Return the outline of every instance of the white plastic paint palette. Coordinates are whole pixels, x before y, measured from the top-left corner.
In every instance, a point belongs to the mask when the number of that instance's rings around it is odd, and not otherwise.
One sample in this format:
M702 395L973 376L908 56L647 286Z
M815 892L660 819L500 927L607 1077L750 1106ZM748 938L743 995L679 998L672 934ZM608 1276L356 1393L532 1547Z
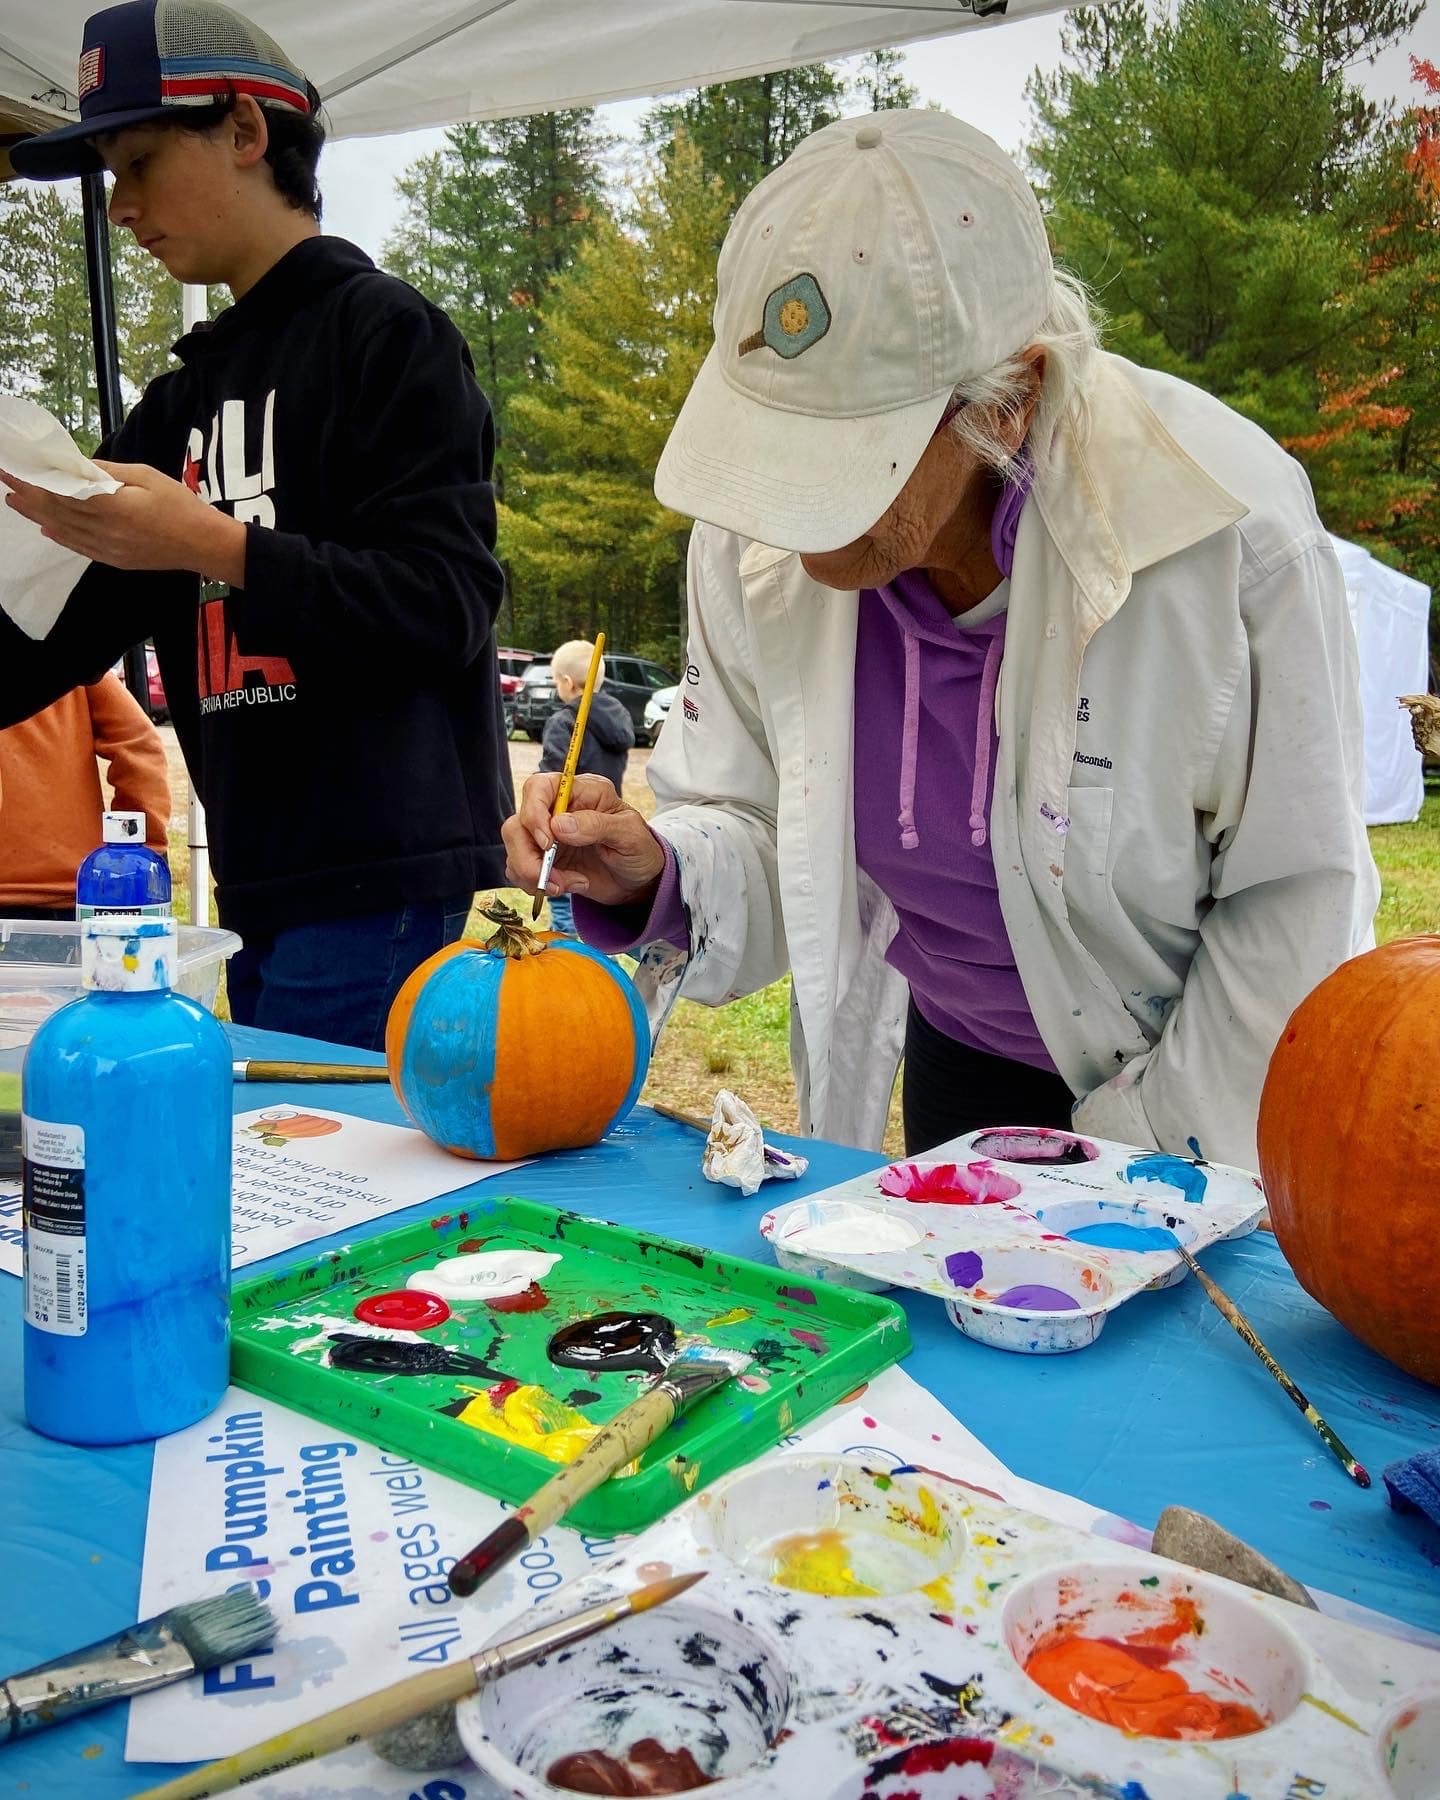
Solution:
M1112 1310L1146 1289L1168 1287L1188 1273L1176 1245L1192 1250L1253 1231L1265 1204L1258 1178L1242 1170L1050 1130L1010 1128L971 1133L919 1160L896 1163L820 1194L772 1209L759 1224L782 1268L848 1286L878 1291L896 1285L943 1298L951 1321L968 1336L997 1347L1031 1354L1080 1349L1097 1338Z
M493 1685L459 1708L459 1729L488 1794L557 1800L547 1774L564 1758L597 1753L634 1769L654 1745L671 1758L687 1752L717 1800L1038 1800L1039 1795L1101 1796L1113 1800L1434 1800L1440 1793L1440 1654L1369 1633L1136 1550L1024 1513L924 1469L871 1469L853 1454L791 1454L732 1474L629 1544L622 1556L535 1608L537 1622L674 1572L705 1568L709 1578L681 1598ZM1026 1674L1027 1662L1069 1654L1125 1659L1142 1685L1118 1689L1143 1733L1087 1715ZM1191 1741L1162 1734L1177 1728L1202 1733Z

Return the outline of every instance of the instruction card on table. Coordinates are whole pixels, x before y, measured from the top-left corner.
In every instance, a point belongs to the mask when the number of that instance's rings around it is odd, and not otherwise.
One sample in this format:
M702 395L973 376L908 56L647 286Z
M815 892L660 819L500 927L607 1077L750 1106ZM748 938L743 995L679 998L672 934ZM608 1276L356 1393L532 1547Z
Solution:
M310 1107L278 1105L236 1116L234 1121L232 1265L237 1268L524 1166L523 1162L477 1162L455 1156L435 1145L418 1130ZM19 1182L0 1182L0 1270L16 1275L22 1272Z
M250 1582L269 1604L281 1624L272 1650L132 1702L125 1752L129 1761L184 1761L228 1755L410 1675L426 1673L480 1647L501 1625L613 1552L620 1540L558 1528L535 1543L472 1598L457 1604L444 1580L453 1561L498 1523L508 1509L501 1502L264 1399L231 1387L216 1414L155 1446L140 1600L140 1618ZM887 1430L922 1436L952 1467L960 1460L982 1480L1002 1467L927 1391L893 1368L869 1385L862 1405L831 1410L800 1436L824 1431L883 1457ZM402 1800L463 1800L464 1775L430 1793L426 1777L404 1775L362 1748L308 1770L256 1784L251 1791L272 1800L340 1794Z

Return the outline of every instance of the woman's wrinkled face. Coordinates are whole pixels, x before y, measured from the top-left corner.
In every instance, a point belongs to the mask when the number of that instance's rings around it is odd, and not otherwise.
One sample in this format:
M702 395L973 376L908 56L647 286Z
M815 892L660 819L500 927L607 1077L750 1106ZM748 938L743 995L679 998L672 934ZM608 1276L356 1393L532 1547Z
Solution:
M802 565L813 580L842 591L882 587L908 569L927 567L936 538L970 499L973 485L987 480L981 460L947 428L934 434L916 467L887 512L863 536L834 551L801 554Z

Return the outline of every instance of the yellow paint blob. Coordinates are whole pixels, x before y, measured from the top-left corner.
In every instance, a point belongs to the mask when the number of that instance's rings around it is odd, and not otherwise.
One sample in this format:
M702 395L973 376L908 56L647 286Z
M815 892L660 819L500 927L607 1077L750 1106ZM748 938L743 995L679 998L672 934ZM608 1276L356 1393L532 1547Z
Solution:
M836 1529L795 1533L779 1541L772 1548L771 1582L782 1587L835 1597L874 1597L880 1591L860 1581L853 1572L849 1551L843 1534Z
M744 1322L752 1317L752 1309L737 1306L705 1321L707 1328L730 1326Z
M948 1577L940 1577L921 1590L932 1603L944 1612L950 1613L954 1607L953 1591Z
M574 1460L601 1428L539 1385L523 1384L508 1392L497 1407L490 1391L465 1389L476 1395L457 1416L463 1423L535 1452L556 1463L567 1464Z

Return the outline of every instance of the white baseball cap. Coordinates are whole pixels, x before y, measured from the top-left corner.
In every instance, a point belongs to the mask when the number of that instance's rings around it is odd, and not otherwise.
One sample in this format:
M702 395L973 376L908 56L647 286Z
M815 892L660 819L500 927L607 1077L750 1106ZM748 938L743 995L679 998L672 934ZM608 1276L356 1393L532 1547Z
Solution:
M692 387L658 464L654 491L663 505L779 548L820 553L853 542L879 520L904 486L947 409L954 387L1026 347L1053 304L1053 270L1041 208L1020 169L989 137L942 111L896 110L839 121L810 136L745 199L728 233L719 258L714 344Z

